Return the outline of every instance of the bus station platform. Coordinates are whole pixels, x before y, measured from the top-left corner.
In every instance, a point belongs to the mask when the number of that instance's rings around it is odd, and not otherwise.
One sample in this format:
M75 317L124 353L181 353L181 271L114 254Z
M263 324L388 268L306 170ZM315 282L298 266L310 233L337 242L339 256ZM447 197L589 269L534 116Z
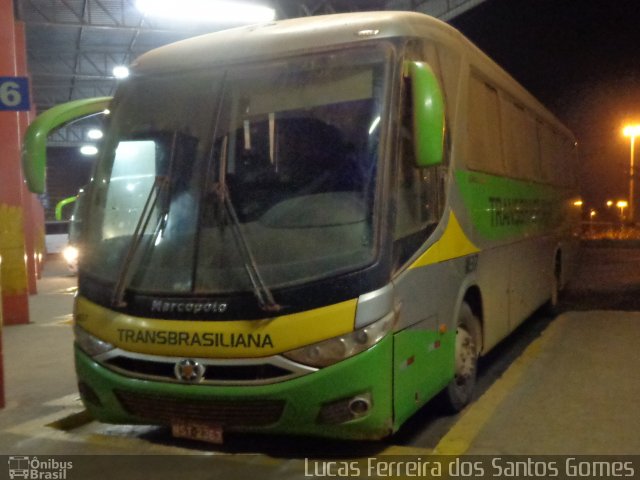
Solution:
M89 454L112 455L212 455L231 460L228 469L246 461L265 473L272 472L279 478L299 478L306 458L318 455L317 445L322 444L334 455L357 457L388 455L428 456L437 455L640 455L640 417L638 403L640 396L640 356L637 349L640 336L640 312L632 311L571 308L549 321L548 325L480 396L476 401L455 417L436 442L400 441L395 437L379 442L309 442L288 439L290 447L274 448L274 444L287 440L270 438L262 442L237 438L229 445L218 446L186 441L173 441L167 432L148 427L103 425L91 420L82 407L76 388L72 354L72 308L76 278L68 274L62 262L50 261L38 286L40 294L30 297L31 324L3 328L6 406L0 413L0 448L3 455L72 455ZM612 298L626 288L629 298L637 298L640 285L640 253L639 249L624 253L624 268L611 261L610 252L592 252L594 263L582 269L568 295L574 299ZM615 294L607 291L608 268L639 279L615 286ZM534 315L526 323L539 321Z
M560 314L489 389L484 395L466 409L452 428L440 441L435 450L438 454L541 455L640 455L640 418L638 407L640 396L640 358L636 345L640 337L640 313L613 311L576 311Z

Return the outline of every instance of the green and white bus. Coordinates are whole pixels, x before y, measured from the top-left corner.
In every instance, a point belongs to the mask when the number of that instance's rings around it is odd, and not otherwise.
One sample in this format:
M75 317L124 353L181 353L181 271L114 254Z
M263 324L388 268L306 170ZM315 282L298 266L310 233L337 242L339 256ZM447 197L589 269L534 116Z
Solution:
M555 304L576 253L576 143L571 133L514 80L452 27L420 13L376 12L302 18L217 32L160 48L140 57L113 97L77 101L55 107L35 121L26 137L23 161L28 182L34 190L43 189L46 133L71 119L108 108L105 133L95 171L82 200L79 285L75 306L75 360L80 393L89 413L102 422L170 425L176 435L220 441L222 432L258 432L374 439L389 435L439 392L458 411L472 399L478 359L543 304Z

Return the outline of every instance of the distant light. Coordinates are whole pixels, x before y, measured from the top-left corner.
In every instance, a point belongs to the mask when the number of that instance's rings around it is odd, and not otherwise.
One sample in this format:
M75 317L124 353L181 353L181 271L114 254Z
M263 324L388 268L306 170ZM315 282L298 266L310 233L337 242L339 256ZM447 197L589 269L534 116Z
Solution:
M98 140L102 138L103 137L103 133L101 130L97 129L92 129L87 132L87 137L92 140Z
M80 149L80 153L83 155L88 156L92 156L97 154L98 153L98 149L96 146L92 145L83 145Z
M612 200L608 200L606 203L607 208L608 207L611 207L613 205L613 201Z
M583 205L583 201L581 200L577 200L573 202L573 205L576 206L581 206Z
M137 0L135 7L146 15L169 18L173 20L184 20L197 22L238 23L246 24L272 21L275 17L275 9L264 6L233 1L217 0L183 0L179 1L171 0Z
M640 136L640 124L636 124L634 125L628 125L624 127L623 132L624 136L631 137L635 137Z
M77 261L79 256L79 251L77 247L70 245L68 245L63 249L62 254L67 263L73 263Z
M628 206L628 202L623 200L621 200L617 202L616 205L618 208L626 208Z
M591 210L590 213L590 218L592 218L597 215L597 212L595 210Z
M129 75L129 71L128 67L120 65L113 68L112 72L115 78L119 79L123 79L128 77Z

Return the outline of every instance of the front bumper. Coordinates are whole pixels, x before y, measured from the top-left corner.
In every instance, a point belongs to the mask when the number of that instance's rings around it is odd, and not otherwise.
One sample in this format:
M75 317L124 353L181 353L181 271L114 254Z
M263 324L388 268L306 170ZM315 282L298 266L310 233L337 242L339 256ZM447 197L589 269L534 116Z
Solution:
M76 347L75 352L76 367L81 395L85 406L96 419L107 423L167 425L176 420L200 421L217 424L227 431L257 432L359 439L378 439L393 432L392 385L392 335L389 336L367 351L331 366L298 378L267 385L243 386L221 386L178 384L130 378L101 366ZM343 415L348 403L352 398L366 398L370 400L370 408L360 416L353 418Z

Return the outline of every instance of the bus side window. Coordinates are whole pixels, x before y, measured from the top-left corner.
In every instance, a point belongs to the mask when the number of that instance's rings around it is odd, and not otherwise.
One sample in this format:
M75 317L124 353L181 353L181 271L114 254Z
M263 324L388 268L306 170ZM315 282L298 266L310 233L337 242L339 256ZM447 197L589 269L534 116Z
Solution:
M435 227L440 216L441 206L441 167L420 168L416 167L413 145L413 138L412 117L409 87L408 81L403 95L402 118L399 142L399 153L396 173L395 194L394 257L394 269L399 269L421 246Z

